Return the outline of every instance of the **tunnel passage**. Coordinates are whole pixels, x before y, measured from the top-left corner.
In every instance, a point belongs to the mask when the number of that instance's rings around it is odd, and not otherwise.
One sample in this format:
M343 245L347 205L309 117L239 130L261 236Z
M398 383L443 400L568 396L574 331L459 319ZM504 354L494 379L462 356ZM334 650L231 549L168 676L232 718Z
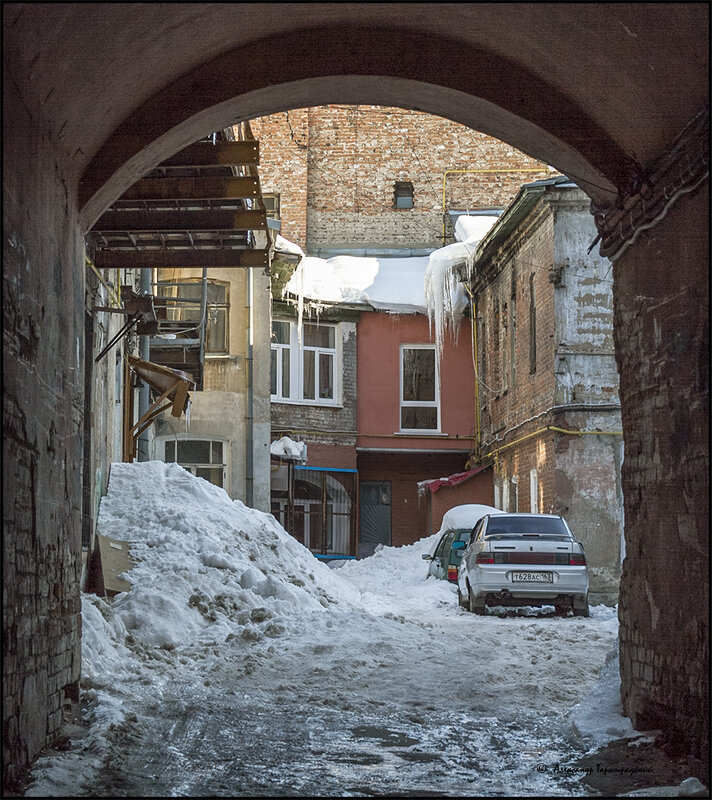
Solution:
M67 706L73 702L80 673L79 564L80 559L84 318L83 235L102 211L147 170L202 135L232 122L291 108L334 102L397 105L447 117L501 139L567 173L591 195L604 241L615 260L616 344L626 449L623 478L627 559L621 589L621 661L625 710L639 727L662 727L687 750L705 759L708 752L708 498L708 178L698 148L685 131L706 104L708 32L705 7L692 4L539 5L453 4L4 4L5 166L4 195L4 438L5 777L10 782L58 732ZM683 593L671 574L690 575Z

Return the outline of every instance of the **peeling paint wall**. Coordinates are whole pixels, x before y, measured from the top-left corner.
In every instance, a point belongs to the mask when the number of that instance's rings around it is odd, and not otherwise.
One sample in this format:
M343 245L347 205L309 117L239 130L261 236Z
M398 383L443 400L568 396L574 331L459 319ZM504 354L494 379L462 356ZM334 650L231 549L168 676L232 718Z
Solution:
M210 268L208 279L228 283L229 300L228 331L228 353L224 355L206 354L203 391L193 392L189 427L184 417L179 420L164 412L155 426L152 457L162 460L164 456L164 441L177 438L215 439L223 441L227 457L225 489L232 498L247 502L249 477L247 461L248 439L248 289L247 270ZM268 512L270 506L270 484L269 455L271 410L270 405L270 280L263 270L252 269L252 316L252 391L253 395L252 412L253 424L252 445L252 507ZM160 280L176 280L202 277L202 270L164 270L160 271Z
M618 379L613 343L612 265L607 259L586 252L596 233L587 198L577 187L549 187L488 263L477 265L485 277L478 296L482 386L480 392L485 453L494 450L496 499L502 509L562 514L585 546L590 575L590 602L616 603L620 575L623 522L620 472L622 455ZM588 430L601 430L601 435L575 435ZM534 358L531 347L532 334L536 341ZM536 321L532 321L532 296Z

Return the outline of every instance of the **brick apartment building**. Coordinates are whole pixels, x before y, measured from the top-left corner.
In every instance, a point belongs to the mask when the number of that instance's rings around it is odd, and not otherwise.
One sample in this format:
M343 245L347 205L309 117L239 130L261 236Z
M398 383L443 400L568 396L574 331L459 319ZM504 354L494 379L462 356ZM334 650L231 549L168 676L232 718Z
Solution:
M524 182L546 176L552 171L546 165L500 141L448 120L416 111L368 105L353 106L333 105L292 110L250 121L253 133L261 141L260 176L264 195L282 221L282 236L300 245L309 256L326 256L349 251L398 251L398 256L414 251L431 250L453 241L449 211L506 208Z
M295 306L282 302L273 286L273 347L272 439L287 435L307 443L308 463L291 466L294 481L287 480L287 466L274 464L272 510L288 529L317 552L367 555L377 543L400 545L415 541L437 529L443 512L451 505L467 502L493 503L491 470L452 491L450 503L441 492L436 503L418 494L418 483L465 470L473 450L475 415L469 320L464 320L460 348L448 341L441 360L442 384L437 400L437 421L416 424L431 430L414 430L404 416L402 372L406 358L430 358L435 347L425 307L377 309L367 303L327 302L312 296L313 316L305 319L304 347L334 366L333 384L304 392L296 364L300 357ZM426 261L431 252L453 241L453 220L462 213L505 209L525 181L549 176L551 169L504 143L451 121L414 111L374 106L334 105L293 110L251 121L252 130L261 143L260 178L269 213L280 219L282 236L301 246L308 256L327 259L343 255L379 259L384 273L395 258ZM288 390L282 385L287 369L288 362L292 373ZM341 518L327 521L336 507Z
M623 556L623 501L620 484L623 449L617 370L613 342L612 264L608 259L587 251L596 234L585 194L565 177L527 183L478 246L471 286L477 301L480 451L483 458L494 460L494 505L505 510L563 514L585 546L591 580L591 602L615 601Z

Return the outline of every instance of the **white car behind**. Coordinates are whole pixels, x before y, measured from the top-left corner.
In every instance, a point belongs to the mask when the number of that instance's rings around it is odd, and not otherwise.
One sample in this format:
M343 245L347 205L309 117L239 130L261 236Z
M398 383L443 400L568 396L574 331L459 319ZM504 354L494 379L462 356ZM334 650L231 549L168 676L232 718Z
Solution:
M588 596L589 580L583 545L577 541L564 518L559 515L506 513L484 516L474 528L461 560L458 573L458 597L460 605L477 614L485 614L487 606L553 605L557 614L572 610L575 616L589 616Z

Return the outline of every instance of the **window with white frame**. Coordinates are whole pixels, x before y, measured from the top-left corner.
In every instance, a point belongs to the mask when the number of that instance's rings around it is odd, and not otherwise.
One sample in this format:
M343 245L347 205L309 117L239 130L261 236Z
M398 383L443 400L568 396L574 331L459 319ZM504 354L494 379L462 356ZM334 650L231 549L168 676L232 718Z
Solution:
M193 438L179 438L175 437L157 441L158 454L163 447L163 461L168 462L176 462L196 477L200 477L218 486L225 488L227 481L227 442L222 440Z
M184 322L188 331L195 330L196 337L202 314L201 308L203 287L201 278L186 278L179 281L161 281L157 287L157 297L165 300L158 301L159 308L165 309L166 320L173 322ZM229 349L229 283L210 279L206 283L206 295L205 348L207 353L227 353Z
M335 405L338 401L339 348L338 325L325 323L303 323L300 344L296 320L274 320L272 324L271 365L271 399L278 401L304 402L318 404Z
M435 345L401 345L400 356L400 431L440 432L440 406L437 388L438 384L437 363Z
M530 469L530 512L539 513L539 489L538 472L536 468Z

